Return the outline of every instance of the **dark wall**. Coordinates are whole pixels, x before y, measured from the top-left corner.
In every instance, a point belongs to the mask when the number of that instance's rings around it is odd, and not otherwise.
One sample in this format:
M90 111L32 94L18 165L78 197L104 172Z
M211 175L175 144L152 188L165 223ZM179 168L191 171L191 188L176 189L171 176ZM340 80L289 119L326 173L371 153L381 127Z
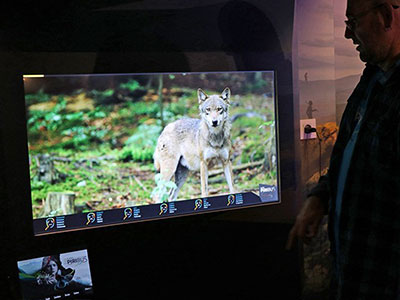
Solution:
M0 108L1 176L0 180L2 208L0 212L3 246L1 252L2 278L5 285L0 290L8 295L3 298L19 298L16 260L41 256L59 252L87 248L92 268L95 293L98 299L127 299L134 295L148 295L148 299L159 299L162 295L190 299L209 297L211 293L222 298L253 299L263 296L272 299L296 299L300 291L300 269L297 251L285 252L284 246L295 209L296 177L293 124L294 118L291 49L282 47L282 40L287 40L292 31L294 3L290 0L282 1L279 8L274 0L272 12L264 2L262 7L243 1L208 1L206 6L189 6L145 9L135 6L145 1L80 1L79 5L66 1L43 1L39 4L33 2L22 10L10 10L9 16L2 19L0 68L1 104ZM189 62L186 52L195 52L206 57L211 52L221 52L235 62L235 70L276 70L279 106L280 156L282 195L281 205L194 216L36 237L33 236L29 184L29 176L24 107L22 73L91 73L208 71L207 67ZM252 216L264 218L262 222L251 222ZM120 9L109 8L111 2ZM228 67L221 62L221 71Z

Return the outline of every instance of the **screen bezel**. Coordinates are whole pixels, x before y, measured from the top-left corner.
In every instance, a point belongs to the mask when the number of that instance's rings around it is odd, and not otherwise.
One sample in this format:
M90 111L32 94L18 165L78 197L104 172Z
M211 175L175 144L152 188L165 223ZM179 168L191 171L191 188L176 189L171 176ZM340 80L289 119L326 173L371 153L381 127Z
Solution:
M89 229L115 226L120 225L124 225L133 223L148 222L159 220L196 215L218 213L229 211L239 210L274 205L279 205L282 203L281 196L281 182L280 159L280 154L279 147L280 143L279 134L279 116L278 105L279 101L277 72L274 70L239 71L235 70L222 70L220 71L174 72L122 73L91 73L47 74L22 74L22 80L27 77L33 78L37 77L41 78L50 77L67 77L90 76L111 76L115 75L119 76L130 75L164 75L188 73L197 75L207 73L242 73L265 72L273 73L274 117L275 144L276 154L277 194L278 200L270 202L262 202L253 204L249 204L241 206L233 206L207 210L180 213L178 214L169 214L160 216L156 216L148 218L142 218L134 220L122 221L114 223L105 223L79 227L56 230L44 231L35 230L34 228L45 227L42 223L51 217L40 218L34 219L32 214L32 223L36 223L32 228L34 236L38 236L63 233L69 231L77 231ZM108 211L116 211L122 209L108 209L110 210L91 211L90 213L102 213ZM89 213L78 213L79 214L68 215L65 217L80 215L81 219ZM225 196L216 195L201 199L223 198ZM193 198L181 201L192 201L197 198ZM55 221L57 217L64 217L62 216L51 216ZM31 196L30 183L29 185L29 196ZM235 194L247 194L241 192ZM259 197L255 193L255 197ZM24 119L27 119L26 114Z

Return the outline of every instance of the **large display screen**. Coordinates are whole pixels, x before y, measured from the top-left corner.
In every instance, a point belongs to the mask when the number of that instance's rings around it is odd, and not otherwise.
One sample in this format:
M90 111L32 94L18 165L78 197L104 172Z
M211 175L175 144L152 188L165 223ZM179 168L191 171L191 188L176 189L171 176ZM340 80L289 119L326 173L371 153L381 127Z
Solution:
M279 156L277 136L277 98L275 86L275 73L271 71L238 72L111 74L24 75L25 98L27 121L31 192L34 229L36 235L185 215L279 203Z
M87 250L76 251L23 260L17 263L18 267L21 292L24 300L44 300L67 299L93 299L93 287Z

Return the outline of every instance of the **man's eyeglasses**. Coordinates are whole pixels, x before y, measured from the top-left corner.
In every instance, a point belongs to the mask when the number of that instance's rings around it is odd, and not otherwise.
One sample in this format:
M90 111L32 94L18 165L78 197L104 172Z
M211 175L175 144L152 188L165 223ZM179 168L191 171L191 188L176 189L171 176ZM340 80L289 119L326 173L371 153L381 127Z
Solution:
M344 21L348 30L354 31L357 25L358 20L366 15L373 10L378 8L384 5L386 3L382 3L368 9L353 16L347 20ZM396 9L400 7L400 6L394 5L391 6L395 9Z

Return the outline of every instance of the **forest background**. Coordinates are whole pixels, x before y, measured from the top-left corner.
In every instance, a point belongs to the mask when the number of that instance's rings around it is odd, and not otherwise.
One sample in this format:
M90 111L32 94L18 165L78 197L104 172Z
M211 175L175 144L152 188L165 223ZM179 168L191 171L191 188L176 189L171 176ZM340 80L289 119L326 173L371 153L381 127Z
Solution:
M71 213L153 204L154 195L159 194L156 198L166 200L169 189L174 187L174 182L164 182L156 174L153 164L153 155L159 134L168 123L184 117L199 118L197 89L202 88L208 95L221 93L226 86L232 90L230 107L231 133L233 148L232 160L236 190L258 192L259 183L277 185L276 118L274 72L229 72L220 73L145 74L135 75L97 75L24 77L27 119L33 214L35 218L59 215L63 213L57 206L49 205L55 194L67 195L72 203ZM177 199L189 199L199 197L201 193L199 176L189 176ZM229 193L222 170L218 168L210 173L210 195Z

